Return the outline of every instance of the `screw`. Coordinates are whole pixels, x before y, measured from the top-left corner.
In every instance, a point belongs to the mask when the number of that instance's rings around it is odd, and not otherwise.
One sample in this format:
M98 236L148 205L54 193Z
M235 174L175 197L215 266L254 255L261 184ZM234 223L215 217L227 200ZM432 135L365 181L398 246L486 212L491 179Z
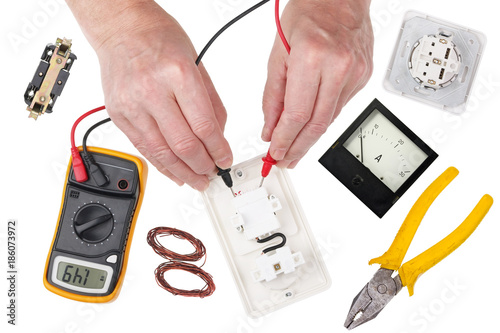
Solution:
M43 72L39 72L38 76L39 75L41 78L43 76Z
M236 178L240 179L244 179L245 177L245 172L244 174L243 170L239 169L236 169L234 172L234 173L236 177Z
M62 81L60 80L56 82L59 84L57 85L61 85L62 83Z
M285 295L285 297L291 297L293 294L291 292L287 292Z
M62 62L62 59L61 58L57 58L56 62L59 64L63 63Z
M360 176L357 176L352 179L352 184L355 186L359 186L363 180L362 179Z
M45 102L46 99L45 96L41 96L40 99L41 102Z

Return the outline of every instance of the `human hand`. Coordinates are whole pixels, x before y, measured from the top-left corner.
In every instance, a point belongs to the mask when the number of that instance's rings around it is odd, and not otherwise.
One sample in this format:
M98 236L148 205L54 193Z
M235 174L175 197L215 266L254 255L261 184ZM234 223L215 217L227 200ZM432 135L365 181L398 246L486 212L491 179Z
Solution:
M373 35L369 14L369 0L290 0L283 12L281 20L282 28L291 48L289 56L279 37L276 37L268 65L268 77L264 91L263 106L265 124L262 133L262 139L270 142L270 156L279 161L277 166L293 168L326 130L340 112L343 107L367 82L372 73Z
M226 120L226 113L222 103L203 65L195 66L197 54L190 40L179 24L159 6L153 1L125 1L129 4L120 10L118 20L102 33L87 37L95 49L99 59L106 107L114 123L123 131L138 150L161 172L180 185L186 183L201 192L209 186L207 175L216 173L216 164L223 169L231 167L232 161L232 154L228 143L223 136L223 132ZM113 15L108 16L113 22Z

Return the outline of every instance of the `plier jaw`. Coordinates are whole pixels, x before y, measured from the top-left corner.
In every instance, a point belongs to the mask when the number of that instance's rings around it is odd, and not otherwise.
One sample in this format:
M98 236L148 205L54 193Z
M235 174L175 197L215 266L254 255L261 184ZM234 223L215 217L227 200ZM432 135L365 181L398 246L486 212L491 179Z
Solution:
M391 278L394 270L380 268L373 277L354 299L344 325L348 329L350 330L375 318L380 312L402 288L401 280L398 274L395 278Z

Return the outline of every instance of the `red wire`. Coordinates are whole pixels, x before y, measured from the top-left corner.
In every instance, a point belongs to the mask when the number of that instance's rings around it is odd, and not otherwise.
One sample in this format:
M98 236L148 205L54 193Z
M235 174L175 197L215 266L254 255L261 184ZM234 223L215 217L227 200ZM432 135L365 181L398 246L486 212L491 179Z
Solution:
M278 32L279 35L286 49L288 54L290 54L290 47L286 38L283 32L280 21L280 13L279 0L276 0L275 3L275 19Z
M275 0L275 20L277 28L277 31L284 46L288 54L290 54L290 47L288 42L284 34L281 26L280 17L280 11L279 0ZM266 157L263 158L263 162L264 162L261 174L263 178L267 177L273 165L274 165L278 162L272 158L268 150Z
M78 118L73 125L70 136L71 143L71 147L72 149L76 149L75 138L75 134L76 128L80 122L88 116L92 114L105 109L105 106L101 106L99 107L87 112Z

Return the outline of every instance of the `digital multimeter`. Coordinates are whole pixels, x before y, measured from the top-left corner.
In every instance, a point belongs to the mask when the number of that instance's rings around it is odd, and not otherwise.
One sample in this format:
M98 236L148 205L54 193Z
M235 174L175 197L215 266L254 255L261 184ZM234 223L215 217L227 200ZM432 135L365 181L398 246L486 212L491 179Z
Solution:
M85 182L76 182L71 159L68 167L59 218L44 272L44 285L50 291L64 297L79 301L103 303L113 300L118 294L124 278L134 228L144 193L147 174L147 164L137 157L123 153L102 148L88 147L95 161L110 180L105 186L98 187L91 177Z

